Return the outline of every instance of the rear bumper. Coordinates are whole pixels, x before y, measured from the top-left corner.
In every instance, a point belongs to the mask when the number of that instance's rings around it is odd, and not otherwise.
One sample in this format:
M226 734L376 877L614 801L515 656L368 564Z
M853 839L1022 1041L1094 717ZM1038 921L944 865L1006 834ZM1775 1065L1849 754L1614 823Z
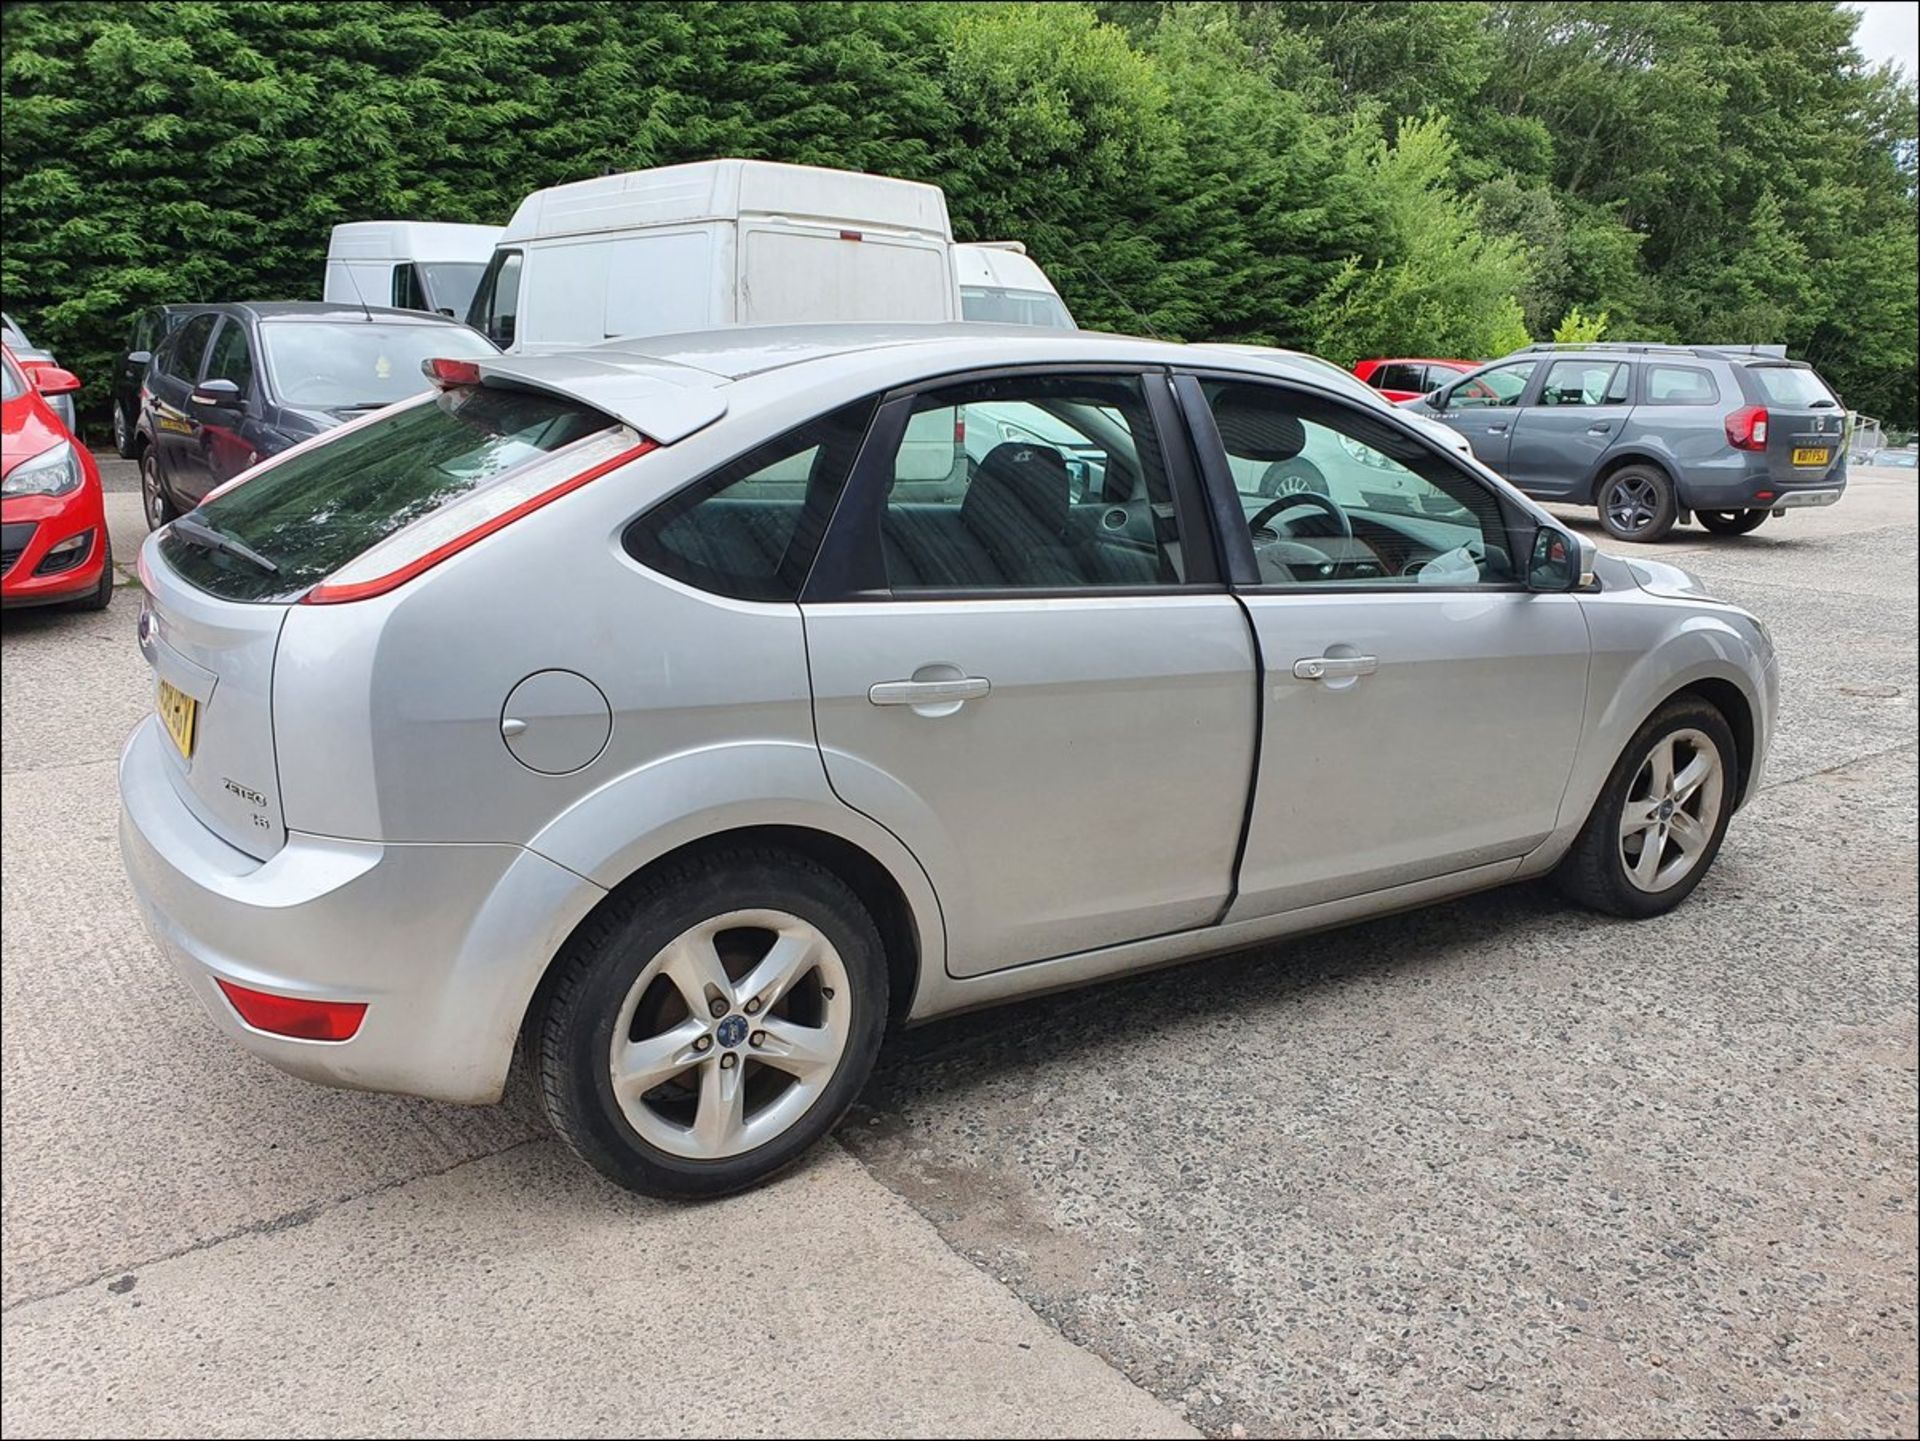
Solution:
M391 845L289 833L286 844L264 863L224 843L180 801L164 763L165 735L151 716L133 731L120 761L120 840L126 869L148 928L220 1029L245 1049L291 1074L332 1086L405 1093L454 1102L485 1103L500 1098L527 1002L560 942L604 891L523 847L505 844ZM303 1040L258 1031L242 1020L216 984L216 977L285 997L367 1003L365 1017L352 1039L339 1042Z
M1825 472L1802 481L1780 481L1767 475L1763 466L1756 466L1752 474L1733 476L1715 475L1711 478L1686 477L1679 488L1680 505L1690 510L1719 510L1774 509L1832 505L1845 493L1847 480L1843 469L1838 476Z

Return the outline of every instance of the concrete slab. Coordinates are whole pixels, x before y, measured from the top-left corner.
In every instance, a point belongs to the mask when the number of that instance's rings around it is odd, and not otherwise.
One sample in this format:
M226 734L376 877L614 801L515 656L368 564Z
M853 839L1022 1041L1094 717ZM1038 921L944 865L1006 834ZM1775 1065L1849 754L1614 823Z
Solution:
M4 1334L8 1436L500 1435L863 1436L1194 1436L1171 1411L1069 1342L944 1246L930 1226L833 1147L774 1189L699 1208L649 1203L596 1180L550 1140L319 1211L9 1312Z

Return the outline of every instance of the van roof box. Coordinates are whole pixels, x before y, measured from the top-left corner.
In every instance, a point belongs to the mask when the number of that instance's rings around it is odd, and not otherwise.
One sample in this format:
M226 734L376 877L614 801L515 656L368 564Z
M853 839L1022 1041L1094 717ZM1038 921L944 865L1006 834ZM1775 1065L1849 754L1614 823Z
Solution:
M755 160L721 159L599 177L537 191L523 199L502 237L502 243L599 232L737 219L743 215L778 217L924 234L951 243L951 230L944 192L936 185L862 173Z

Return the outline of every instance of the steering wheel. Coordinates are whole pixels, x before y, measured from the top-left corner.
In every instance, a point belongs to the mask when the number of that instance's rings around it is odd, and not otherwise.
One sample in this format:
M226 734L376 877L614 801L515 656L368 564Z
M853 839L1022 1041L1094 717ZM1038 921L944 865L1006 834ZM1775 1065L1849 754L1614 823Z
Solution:
M1353 534L1351 521L1344 511L1329 497L1308 491L1295 491L1278 497L1263 507L1249 522L1249 530L1257 536L1266 528L1267 522L1284 509L1299 505L1307 505L1319 509L1333 520L1341 537L1350 539Z

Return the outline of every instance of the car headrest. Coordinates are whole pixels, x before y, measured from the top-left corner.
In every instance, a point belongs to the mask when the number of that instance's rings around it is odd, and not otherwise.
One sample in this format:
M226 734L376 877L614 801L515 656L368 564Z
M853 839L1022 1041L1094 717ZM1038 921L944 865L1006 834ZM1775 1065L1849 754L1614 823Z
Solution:
M1053 537L1064 535L1071 513L1071 484L1063 456L1050 446L1012 441L996 445L981 461L961 504L962 519L972 528L1002 529L1014 525Z
M1306 444L1304 429L1300 419L1278 408L1276 392L1260 387L1229 385L1215 393L1211 408L1226 451L1234 458L1270 462L1286 461L1298 456Z

